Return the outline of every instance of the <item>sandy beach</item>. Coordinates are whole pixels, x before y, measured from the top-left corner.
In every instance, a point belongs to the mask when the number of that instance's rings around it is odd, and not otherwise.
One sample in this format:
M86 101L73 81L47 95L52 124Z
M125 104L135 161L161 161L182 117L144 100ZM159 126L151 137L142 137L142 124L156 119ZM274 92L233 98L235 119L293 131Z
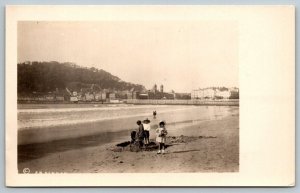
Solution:
M80 148L74 148L65 150L55 151L42 156L26 160L20 161L18 165L18 169L21 174L24 168L29 168L30 173L42 172L79 173L147 173L169 172L173 173L178 172L239 172L239 113L234 113L219 119L211 121L209 120L200 122L184 127L183 132L179 135L173 135L174 133L170 132L167 142L168 147L164 155L157 154L157 150L153 150L136 152L132 152L127 148L116 147L116 142L107 143L99 145L89 146L80 146ZM150 139L154 140L154 135L152 130ZM58 148L61 144L55 144ZM185 134L184 130L189 131Z

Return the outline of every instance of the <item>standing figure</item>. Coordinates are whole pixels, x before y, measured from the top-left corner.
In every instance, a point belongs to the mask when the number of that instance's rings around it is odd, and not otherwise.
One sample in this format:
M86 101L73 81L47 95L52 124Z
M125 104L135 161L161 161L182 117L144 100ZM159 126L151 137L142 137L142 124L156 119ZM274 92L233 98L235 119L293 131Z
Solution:
M140 149L143 145L144 135L144 129L143 125L140 120L137 121L138 129L136 133L136 139L139 143Z
M156 119L157 112L155 111L153 111L153 118Z
M136 131L132 131L130 135L131 135L131 142L133 145L136 140Z
M149 144L150 131L151 127L149 123L150 123L150 121L148 118L143 121L144 133L145 141L145 145Z
M165 121L160 121L159 126L156 130L156 140L159 144L159 149L157 153L160 154L160 153L164 154L165 150L166 137L168 132L167 131L165 127Z

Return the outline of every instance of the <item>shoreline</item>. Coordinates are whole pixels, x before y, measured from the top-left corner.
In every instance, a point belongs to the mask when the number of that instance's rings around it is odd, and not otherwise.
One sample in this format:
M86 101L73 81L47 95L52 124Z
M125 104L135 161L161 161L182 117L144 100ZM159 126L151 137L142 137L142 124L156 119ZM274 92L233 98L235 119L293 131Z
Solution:
M86 101L81 101L76 103L68 101L59 102L53 101L18 101L18 105L27 105L25 104L32 105L45 105L49 104L56 105L96 105L104 106L109 105L185 105L206 106L239 106L239 99L224 99L210 100L212 99L206 100L201 99L181 100L165 100L161 99L157 100L151 99L125 99L124 101L116 102L108 102Z

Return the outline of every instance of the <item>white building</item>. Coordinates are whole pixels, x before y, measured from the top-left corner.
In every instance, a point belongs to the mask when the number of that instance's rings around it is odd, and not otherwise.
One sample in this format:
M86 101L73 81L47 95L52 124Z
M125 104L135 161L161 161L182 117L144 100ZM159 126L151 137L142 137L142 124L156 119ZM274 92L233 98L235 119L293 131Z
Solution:
M203 96L202 91L203 90L193 90L191 93L191 99L198 99L202 98L202 94Z
M97 93L93 96L95 96L95 100L98 101L102 100L101 99L101 93Z
M215 97L215 90L211 89L203 89L203 98L206 98L211 99Z
M99 93L95 93L94 96L95 100L97 101L106 100L106 93L102 92L97 92Z
M211 99L215 97L216 91L214 89L206 88L207 89L203 89L193 90L191 93L191 98L194 99Z
M101 99L104 100L106 99L106 94L107 93L103 92L101 94Z
M229 98L231 94L229 90L222 91L218 90L216 90L215 96L218 97L225 99L229 99Z
M85 97L86 101L93 101L94 99L94 95L89 93L85 93Z
M109 99L112 100L116 99L116 94L114 93L109 93Z
M239 89L234 87L228 89L230 90L228 91L233 92L239 92Z

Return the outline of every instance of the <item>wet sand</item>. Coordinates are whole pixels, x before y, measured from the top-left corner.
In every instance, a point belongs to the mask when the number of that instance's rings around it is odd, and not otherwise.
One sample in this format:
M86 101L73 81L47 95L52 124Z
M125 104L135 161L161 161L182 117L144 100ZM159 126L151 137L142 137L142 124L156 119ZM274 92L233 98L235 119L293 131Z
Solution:
M38 146L23 146L23 148L29 148L19 152L29 153L31 147L35 147L36 156L28 159L28 155L23 156L23 161L20 154L19 159L18 169L21 174L24 168L29 168L31 173L40 172L84 173L129 173L184 172L239 172L239 114L232 114L216 120L196 122L195 124L184 127L178 132L169 132L169 135L175 138L181 135L186 136L184 142L172 142L172 137L167 141L168 147L164 155L156 154L157 150L151 151L132 152L125 149L122 152L115 148L116 142L105 143L105 136L101 136L103 141L95 135L94 138L80 138L69 141L70 147L66 146L66 141L56 142L52 142L54 146L55 151L48 151L47 154L40 155L41 152L45 152L45 147L41 144ZM119 142L130 139L124 137L119 139ZM151 132L152 138L154 137L153 130ZM36 147L40 147L39 151Z

